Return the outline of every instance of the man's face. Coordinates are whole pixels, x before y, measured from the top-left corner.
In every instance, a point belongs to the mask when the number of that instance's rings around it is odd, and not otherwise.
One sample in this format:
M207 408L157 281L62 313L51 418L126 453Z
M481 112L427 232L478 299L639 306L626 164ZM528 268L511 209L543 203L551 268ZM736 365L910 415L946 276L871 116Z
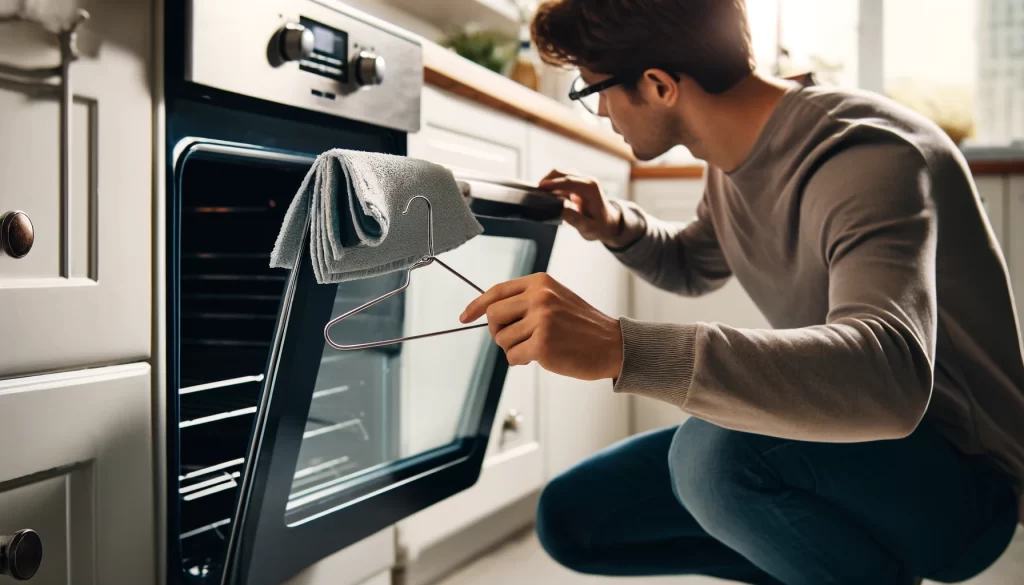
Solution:
M598 93L600 101L597 115L609 118L613 128L631 147L636 158L642 161L654 159L678 144L684 139L685 135L681 118L674 110L658 103L652 103L643 96L643 88L639 86L635 89L627 89L619 84ZM610 75L596 73L581 67L581 76L589 86L608 79ZM639 84L650 83L641 78Z

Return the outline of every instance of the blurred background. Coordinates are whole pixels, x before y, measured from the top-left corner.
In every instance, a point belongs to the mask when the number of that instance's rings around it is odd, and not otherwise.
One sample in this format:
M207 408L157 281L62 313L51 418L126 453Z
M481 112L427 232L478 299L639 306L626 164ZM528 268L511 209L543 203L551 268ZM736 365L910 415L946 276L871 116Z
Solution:
M786 76L814 72L819 82L879 91L931 117L964 147L1009 146L1024 139L1024 0L746 0L758 67L765 72ZM487 67L512 77L516 66L518 43L538 2L533 0L353 0L348 3L380 16L442 44ZM537 63L537 90L570 106L564 95L574 74ZM681 164L691 157L681 147L650 164Z

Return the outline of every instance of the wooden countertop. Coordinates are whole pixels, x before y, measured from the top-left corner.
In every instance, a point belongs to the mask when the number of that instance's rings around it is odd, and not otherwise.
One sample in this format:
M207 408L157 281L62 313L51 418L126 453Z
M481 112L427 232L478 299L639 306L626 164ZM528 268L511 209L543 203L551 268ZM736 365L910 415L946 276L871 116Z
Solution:
M632 166L631 177L634 180L683 179L699 179L703 177L704 169L704 164L694 164L690 165L654 166ZM975 177L990 175L1017 174L1024 174L1024 160L979 160L975 161L967 161L972 173Z
M636 162L628 145L618 136L602 128L587 123L577 114L560 103L476 64L437 44L423 41L424 81L429 84L509 114L631 162ZM704 164L666 166L638 166L634 164L631 175L634 180L673 179L698 179L703 176ZM968 163L975 176L1024 173L1024 160L975 160Z
M452 51L430 42L423 42L423 57L425 70L424 79L426 83L520 118L572 139L596 148L628 161L634 160L631 149L620 137L599 127L588 124L574 112L560 103L461 57Z

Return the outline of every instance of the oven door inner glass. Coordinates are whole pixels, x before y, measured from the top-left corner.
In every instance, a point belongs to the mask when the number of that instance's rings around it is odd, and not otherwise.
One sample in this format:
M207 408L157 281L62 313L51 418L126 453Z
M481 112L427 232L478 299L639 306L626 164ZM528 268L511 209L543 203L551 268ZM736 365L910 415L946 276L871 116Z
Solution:
M478 478L508 365L486 327L357 351L337 351L325 343L324 326L330 319L397 288L406 277L402 272L333 285L317 285L306 250L288 277L253 430L253 437L240 481L238 506L230 537L227 582L236 585L272 585L287 579L304 567L472 485ZM341 345L377 341L456 328L459 314L479 293L439 266L430 265L412 272L409 289L333 326L330 337ZM477 215L485 232L440 259L483 288L546 269L557 225L518 218Z
M372 476L387 473L401 462L458 444L461 438L477 433L483 403L498 350L486 328L482 328L377 348L355 351L339 351L324 345L285 512L285 524L293 526L333 510L348 488ZM332 339L341 344L375 341L458 327L458 315L479 293L436 264L414 270L408 290L337 324L331 331ZM532 240L482 235L440 258L483 288L527 274L534 264L537 246ZM331 316L336 316L397 287L403 278L401 274L339 284Z
M169 377L172 459L177 497L168 514L182 569L178 582L272 585L282 582L314 562L474 484L479 474L508 365L485 327L359 351L337 351L326 344L322 332L327 320L399 287L406 277L402 271L335 285L316 284L307 250L294 270L270 269L269 256L289 202L313 159L307 154L208 141L185 147L176 160L174 182L178 198L170 232L178 236L172 261L170 362L178 364ZM469 203L485 232L440 258L482 288L546 269L557 228L557 218L534 219L527 208L482 206L474 199ZM439 266L430 265L412 272L410 286L403 292L333 326L332 340L345 344L391 339L459 327L458 315L479 293Z

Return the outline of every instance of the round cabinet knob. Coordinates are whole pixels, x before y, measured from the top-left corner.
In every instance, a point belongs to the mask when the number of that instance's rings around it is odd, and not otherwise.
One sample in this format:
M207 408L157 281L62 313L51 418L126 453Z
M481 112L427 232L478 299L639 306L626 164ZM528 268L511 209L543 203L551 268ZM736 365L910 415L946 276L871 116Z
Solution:
M524 420L524 416L515 409L509 411L504 420L502 425L503 431L511 431L515 432L519 430Z
M0 251L9 256L16 259L25 257L32 248L34 241L34 230L33 225L28 215L20 211L11 211L0 216Z
M357 82L362 86L373 85L378 85L383 82L386 69L386 63L384 58L368 51L362 51L355 60L355 70Z
M295 61L309 58L313 54L315 40L313 32L301 24L289 23L284 26L279 32L280 53L282 58L286 61Z
M42 542L37 533L29 529L25 529L8 536L0 536L0 574L9 576L16 580L29 580L35 575L40 566L42 558Z

